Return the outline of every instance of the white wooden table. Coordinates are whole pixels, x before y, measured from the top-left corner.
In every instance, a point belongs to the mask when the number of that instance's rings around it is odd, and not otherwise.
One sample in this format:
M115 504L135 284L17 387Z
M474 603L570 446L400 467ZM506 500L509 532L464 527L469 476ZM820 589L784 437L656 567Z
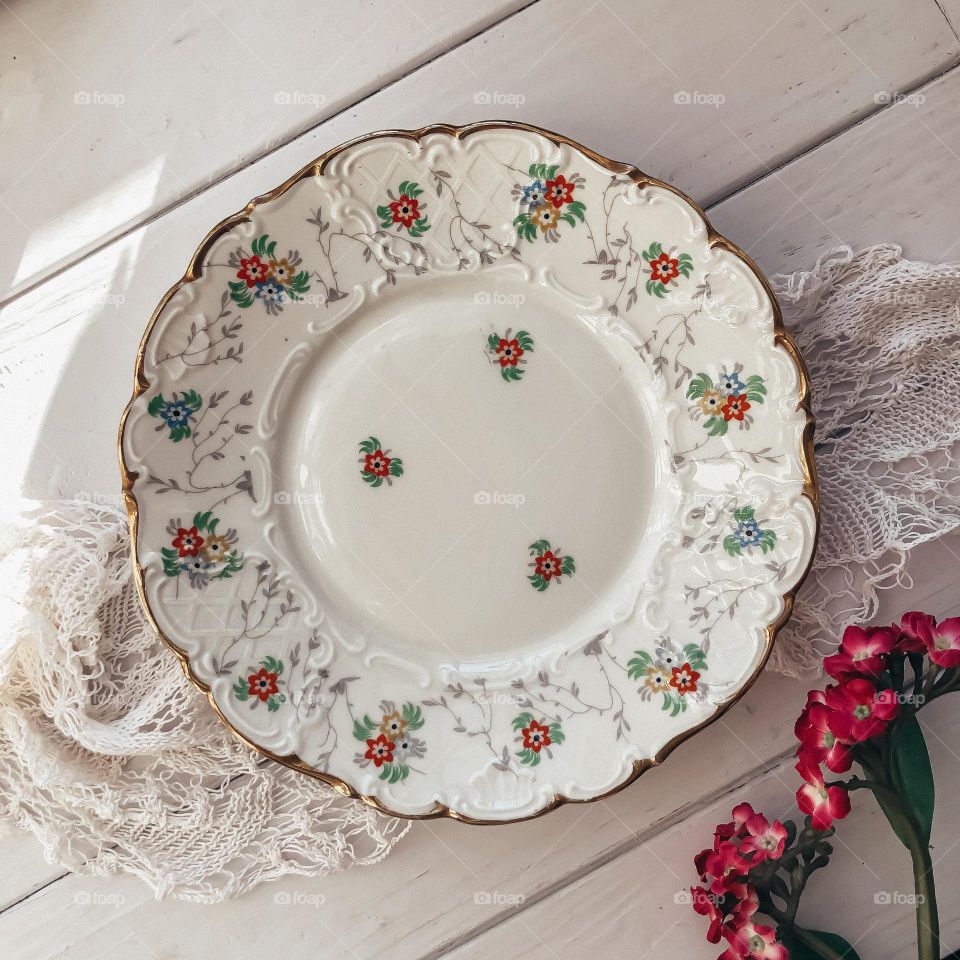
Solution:
M209 227L326 149L368 130L498 117L551 127L680 186L706 206L718 228L752 253L767 272L801 268L838 242L900 241L909 257L960 259L960 0L733 0L727 3L543 0L301 2L275 6L241 0L127 0L123 3L0 0L0 451L0 499L117 496L116 423L129 392L134 351L150 312ZM48 958L439 957L715 957L681 893L693 879L690 859L735 801L747 797L774 816L793 811L792 726L806 685L767 673L734 709L635 785L605 803L568 807L530 823L489 829L438 821L419 824L383 864L323 880L292 880L266 885L238 901L212 907L157 901L132 878L83 879L49 863L28 836L0 842L0 955L15 960ZM840 826L834 866L811 883L800 918L811 925L842 930L866 958L908 957L912 949L912 907L875 903L877 892L912 891L907 855L892 842L876 806L859 797L854 814ZM960 947L960 851L954 829L960 812L960 761L949 699L923 714L939 784L934 837L945 949ZM915 590L885 596L885 615L916 607L956 615L957 537L917 549L911 562Z

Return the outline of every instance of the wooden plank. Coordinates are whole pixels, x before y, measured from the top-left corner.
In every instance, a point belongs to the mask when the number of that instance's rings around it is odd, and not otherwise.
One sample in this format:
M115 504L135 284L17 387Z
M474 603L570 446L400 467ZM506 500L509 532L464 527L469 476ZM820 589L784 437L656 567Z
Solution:
M879 242L897 242L911 258L936 262L960 260L960 236L955 223L960 204L960 180L952 174L960 167L960 112L955 108L960 94L960 70L955 69L880 114L825 143L749 189L710 210L716 228L739 241L767 273L788 272L809 267L819 255L843 242L859 247Z
M82 7L65 0L44 0L33 4L0 4L0 96L4 104L0 142L0 206L3 229L0 288L20 288L119 231L250 162L524 6L532 0L476 0L468 5L434 4L428 0L378 1L351 4L348 19L338 0L295 1L274 12L251 0L169 0L163 4L142 0Z
M333 4L287 7L274 47L250 42L241 25L263 22L260 8L247 4L151 6L145 2L78 13L63 0L0 9L0 36L9 53L0 80L11 104L0 145L0 195L5 225L0 237L0 289L17 290L244 165L422 62L440 49L521 5L522 0L480 0L463 19L460 8L415 3L354 5L355 24L338 30ZM389 89L300 143L333 145L347 128L350 136L378 127L415 126L453 117L460 122L500 115L559 129L617 158L629 159L708 202L876 108L878 94L907 90L957 60L960 44L933 0L913 5L906 31L900 0L878 0L854 16L839 3L782 4L775 0L727 5L682 5L671 14L675 26L696 16L697 30L651 28L650 12L629 0L606 0L586 7L577 0L541 0ZM287 153L286 173L320 150ZM38 150L36 130L41 123L51 133ZM626 107L626 122L611 119Z

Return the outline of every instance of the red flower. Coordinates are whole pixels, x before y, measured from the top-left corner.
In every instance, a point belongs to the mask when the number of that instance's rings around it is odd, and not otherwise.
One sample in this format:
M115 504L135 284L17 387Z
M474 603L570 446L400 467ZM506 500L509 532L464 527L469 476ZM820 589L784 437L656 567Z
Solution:
M537 557L535 561L535 574L540 576L547 581L562 575L561 566L563 560L562 556L555 554L552 550L548 550L542 555Z
M879 691L871 681L863 678L845 679L839 686L826 689L826 704L830 711L827 721L830 731L839 739L847 743L861 742L883 732L886 723L896 715L898 706L894 693L890 690Z
M737 878L747 873L750 867L750 863L740 852L738 846L731 842L720 842L706 858L705 869L711 891L716 894L721 895L728 891Z
M753 860L754 865L764 860L777 858L782 854L787 834L785 827L777 819L771 824L763 814L756 813L746 821L746 827L748 834L743 840L739 849L744 853L752 853L756 854Z
M534 751L534 753L539 753L543 747L548 747L552 743L549 733L549 725L541 724L536 721L531 721L530 726L522 730L523 740L523 747Z
M726 401L721 408L721 413L726 421L736 420L743 421L745 413L750 409L751 405L743 395L729 395Z
M813 829L824 830L830 827L834 820L846 817L850 810L850 800L848 792L844 789L836 786L826 787L823 775L819 767L812 766L801 761L796 767L806 782L797 792L797 801L800 811L811 816Z
M393 223L400 223L407 228L411 227L414 221L420 218L419 204L418 200L403 193L398 200L389 204L389 207L393 214Z
M197 528L198 527L194 526L188 529L184 528L178 528L177 536L172 542L172 547L177 549L180 557L193 556L198 556L200 548L204 542L204 538L199 536Z
M517 339L507 340L501 338L495 352L499 357L499 362L502 368L509 366L517 366L519 359L524 353L523 349L520 347Z
M900 624L900 635L897 646L898 651L904 653L926 653L929 646L933 641L933 636L936 629L936 620L932 615L914 611L903 615Z
M277 679L279 674L268 672L265 668L261 668L258 673L248 676L248 691L249 695L258 697L261 702L266 702L270 696L279 692Z
M562 174L551 180L547 180L545 190L547 200L555 209L560 209L563 204L571 202L575 184L569 183Z
M697 681L701 675L699 672L693 670L688 663L684 663L681 667L673 667L672 676L669 682L671 686L677 690L680 695L684 695L697 690Z
M839 651L824 660L824 670L837 680L852 674L879 675L886 667L885 655L891 653L897 640L897 635L892 628L871 628L867 629L851 625L846 628Z
M678 260L670 257L668 253L664 252L656 259L648 262L651 269L651 274L650 279L665 284L679 276Z
M372 760L376 768L380 767L385 763L393 763L393 756L394 744L384 734L380 734L376 739L366 739L367 749L364 755L365 759Z
M852 764L852 754L847 746L839 742L829 727L830 710L822 703L815 703L798 718L795 730L801 745L797 756L814 765L825 764L833 773L843 773L848 771Z
M248 288L252 288L258 283L265 281L270 276L270 267L258 256L254 255L249 258L242 258L240 262L242 268L237 272L237 277L245 282Z
M707 940L712 943L718 943L723 935L728 939L758 910L758 898L755 890L746 883L732 884L727 894L719 896L710 892L702 887L691 887L692 905L696 913L711 918L707 934Z
M954 617L943 620L937 625L928 648L930 660L941 667L949 668L960 666L960 617Z
M734 936L729 939L736 957L746 960L789 960L789 953L786 947L775 940L775 931L772 927L764 925L756 925L748 920L739 928Z
M374 453L366 455L362 472L381 477L385 477L389 475L389 469L392 458L386 456L381 449L377 449Z

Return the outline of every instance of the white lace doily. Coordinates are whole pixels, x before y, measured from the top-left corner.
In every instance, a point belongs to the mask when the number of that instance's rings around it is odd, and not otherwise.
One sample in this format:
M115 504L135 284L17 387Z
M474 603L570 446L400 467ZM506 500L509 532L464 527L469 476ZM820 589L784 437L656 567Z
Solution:
M129 871L147 882L156 893L200 901L219 901L286 874L322 875L383 858L409 827L253 753L227 731L144 620L130 573L126 521L120 510L83 501L52 505L0 537L0 821L26 828L42 843L46 857L82 874ZM908 553L915 545L941 536L960 524L957 443L960 432L960 394L954 385L960 365L960 265L933 266L904 260L891 244L856 253L843 248L822 259L812 271L773 278L787 324L796 335L810 368L817 419L816 454L821 488L822 530L818 554L789 624L775 646L770 668L793 674L816 667L846 622L872 618L880 588L909 584L904 570Z

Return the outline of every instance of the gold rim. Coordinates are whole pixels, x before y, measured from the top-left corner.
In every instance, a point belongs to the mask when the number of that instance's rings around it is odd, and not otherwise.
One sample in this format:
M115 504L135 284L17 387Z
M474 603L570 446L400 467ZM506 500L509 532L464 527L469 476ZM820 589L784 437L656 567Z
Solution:
M771 287L750 256L715 230L702 208L676 187L647 175L631 165L613 161L563 135L525 123L506 121L486 121L464 126L437 124L414 130L385 130L368 134L334 147L301 169L275 189L250 201L242 210L222 221L208 233L193 255L183 276L166 292L154 312L142 337L136 358L134 388L120 421L118 447L124 497L131 537L131 551L138 593L148 621L161 640L175 652L188 679L203 693L222 722L240 740L265 757L328 784L342 794L361 801L384 814L403 819L420 820L444 817L471 824L490 825L522 822L540 817L566 804L590 803L611 797L638 779L645 771L663 762L676 747L718 719L752 687L770 656L775 638L791 615L795 597L810 570L816 551L820 527L820 499L813 454L814 417L811 409L809 375L796 343L784 326L779 305ZM138 505L134 490L138 474L127 469L123 454L123 431L132 406L149 385L143 369L146 346L161 313L177 290L202 276L202 261L213 243L236 225L248 221L254 208L274 200L302 179L321 175L332 159L357 144L384 138L404 138L418 142L429 135L444 134L460 141L475 133L495 129L520 130L537 134L557 145L570 146L614 174L628 175L639 187L656 186L676 194L696 210L707 228L709 246L724 249L741 259L758 279L771 301L774 315L775 342L788 352L797 370L800 386L797 409L806 413L801 452L805 480L802 495L810 501L815 517L814 541L810 559L795 587L782 595L784 607L779 616L765 628L766 644L758 665L736 693L718 703L714 715L668 741L654 757L635 761L630 775L609 791L584 800L555 793L551 802L531 815L507 819L481 819L466 815L438 802L426 813L412 814L391 810L373 795L362 794L341 778L314 769L296 755L277 755L250 740L230 723L215 701L210 686L194 674L187 655L160 629L146 595L143 570L137 553Z

